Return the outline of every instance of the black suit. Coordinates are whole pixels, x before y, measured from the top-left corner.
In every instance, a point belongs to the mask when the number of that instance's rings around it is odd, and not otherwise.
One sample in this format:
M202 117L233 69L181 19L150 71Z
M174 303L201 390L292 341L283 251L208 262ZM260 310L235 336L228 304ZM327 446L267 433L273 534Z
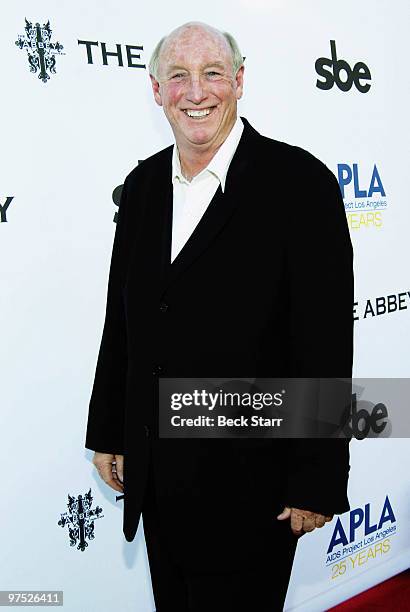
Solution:
M271 550L273 540L265 535L269 524L290 533L288 522L279 524L275 517L285 504L328 514L341 513L350 509L346 493L349 467L348 440L221 439L189 440L158 439L157 430L156 392L159 375L175 377L350 377L352 368L353 296L352 249L338 182L326 166L306 151L260 135L243 117L244 131L229 168L224 194L220 186L195 230L175 260L170 264L172 215L171 146L143 161L126 178L121 198L111 264L105 322L90 405L86 447L102 452L124 454L124 533L128 542L135 538L151 459L163 529L181 565L200 571L210 567L243 567Z

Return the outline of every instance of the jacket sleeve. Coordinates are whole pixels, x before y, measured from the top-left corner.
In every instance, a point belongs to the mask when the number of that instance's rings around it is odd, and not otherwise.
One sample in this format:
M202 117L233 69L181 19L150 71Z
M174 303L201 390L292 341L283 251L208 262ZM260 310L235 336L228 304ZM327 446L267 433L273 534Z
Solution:
M324 164L315 160L305 178L307 189L311 190L312 197L304 199L301 205L294 210L287 241L288 289L289 352L290 370L295 377L330 378L351 380L353 355L353 252L341 192L336 178ZM347 493L347 486L350 467L349 458L349 437L329 438L296 438L289 440L287 463L287 481L286 501L287 505L313 511L327 515L342 513L350 509Z
M123 454L124 422L126 384L127 370L127 348L126 325L122 292L125 278L126 249L127 205L127 178L121 195L113 244L108 284L105 319L89 407L88 420L86 434L85 447L100 452L115 454Z

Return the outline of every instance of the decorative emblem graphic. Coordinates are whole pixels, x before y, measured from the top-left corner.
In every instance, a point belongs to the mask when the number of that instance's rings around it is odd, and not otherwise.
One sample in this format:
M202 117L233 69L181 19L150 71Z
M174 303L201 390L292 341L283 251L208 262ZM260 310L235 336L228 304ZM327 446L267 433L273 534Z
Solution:
M50 79L49 73L55 74L56 54L62 54L63 47L59 42L51 43L52 32L49 21L41 26L39 23L33 24L26 19L25 34L18 34L18 40L14 43L21 49L26 49L31 72L35 73L39 72L38 78L45 83Z
M61 514L61 518L57 524L64 528L67 524L71 546L77 545L77 549L83 551L88 547L87 539L90 540L94 539L94 521L103 517L102 512L102 508L98 506L94 509L91 508L93 500L90 489L84 496L80 495L76 498L73 496L68 495L68 512Z

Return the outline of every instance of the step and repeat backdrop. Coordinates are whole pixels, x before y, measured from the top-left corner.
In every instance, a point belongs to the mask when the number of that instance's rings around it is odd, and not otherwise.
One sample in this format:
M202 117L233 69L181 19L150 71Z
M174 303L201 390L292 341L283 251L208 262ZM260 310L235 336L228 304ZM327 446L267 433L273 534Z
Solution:
M65 610L110 612L114 610L152 612L154 606L142 524L133 543L126 543L122 534L122 500L99 479L84 444L88 407L104 317L108 274L120 188L126 175L138 162L174 142L162 109L154 103L147 67L150 55L160 37L186 21L201 20L235 35L245 59L245 88L238 110L260 133L306 148L325 162L339 179L355 253L355 301L351 308L355 323L355 377L394 379L410 377L410 309L408 169L408 125L409 91L404 58L407 50L407 4L404 0L331 3L324 0L262 0L208 1L199 8L187 0L147 2L20 0L1 7L0 52L2 66L0 199L1 321L0 368L2 476L0 590L63 590ZM395 421L389 422L389 396L379 392L362 405L360 417L370 433L366 439L351 441L350 511L300 540L286 602L286 610L323 611L410 566L410 448ZM315 184L300 184L296 179L288 187L293 196L303 198L320 228L322 220L315 212ZM275 199L277 176L272 166L272 207L285 205ZM371 408L382 403L385 408L381 428ZM322 308L332 310L323 285Z

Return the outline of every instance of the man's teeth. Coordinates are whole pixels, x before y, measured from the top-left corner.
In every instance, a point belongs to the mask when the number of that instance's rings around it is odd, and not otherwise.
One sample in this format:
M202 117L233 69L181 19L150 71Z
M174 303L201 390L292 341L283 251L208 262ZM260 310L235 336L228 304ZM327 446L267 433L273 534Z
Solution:
M193 117L202 117L207 115L210 114L211 110L209 107L208 109L198 110L194 110L186 109L185 111L188 116Z

